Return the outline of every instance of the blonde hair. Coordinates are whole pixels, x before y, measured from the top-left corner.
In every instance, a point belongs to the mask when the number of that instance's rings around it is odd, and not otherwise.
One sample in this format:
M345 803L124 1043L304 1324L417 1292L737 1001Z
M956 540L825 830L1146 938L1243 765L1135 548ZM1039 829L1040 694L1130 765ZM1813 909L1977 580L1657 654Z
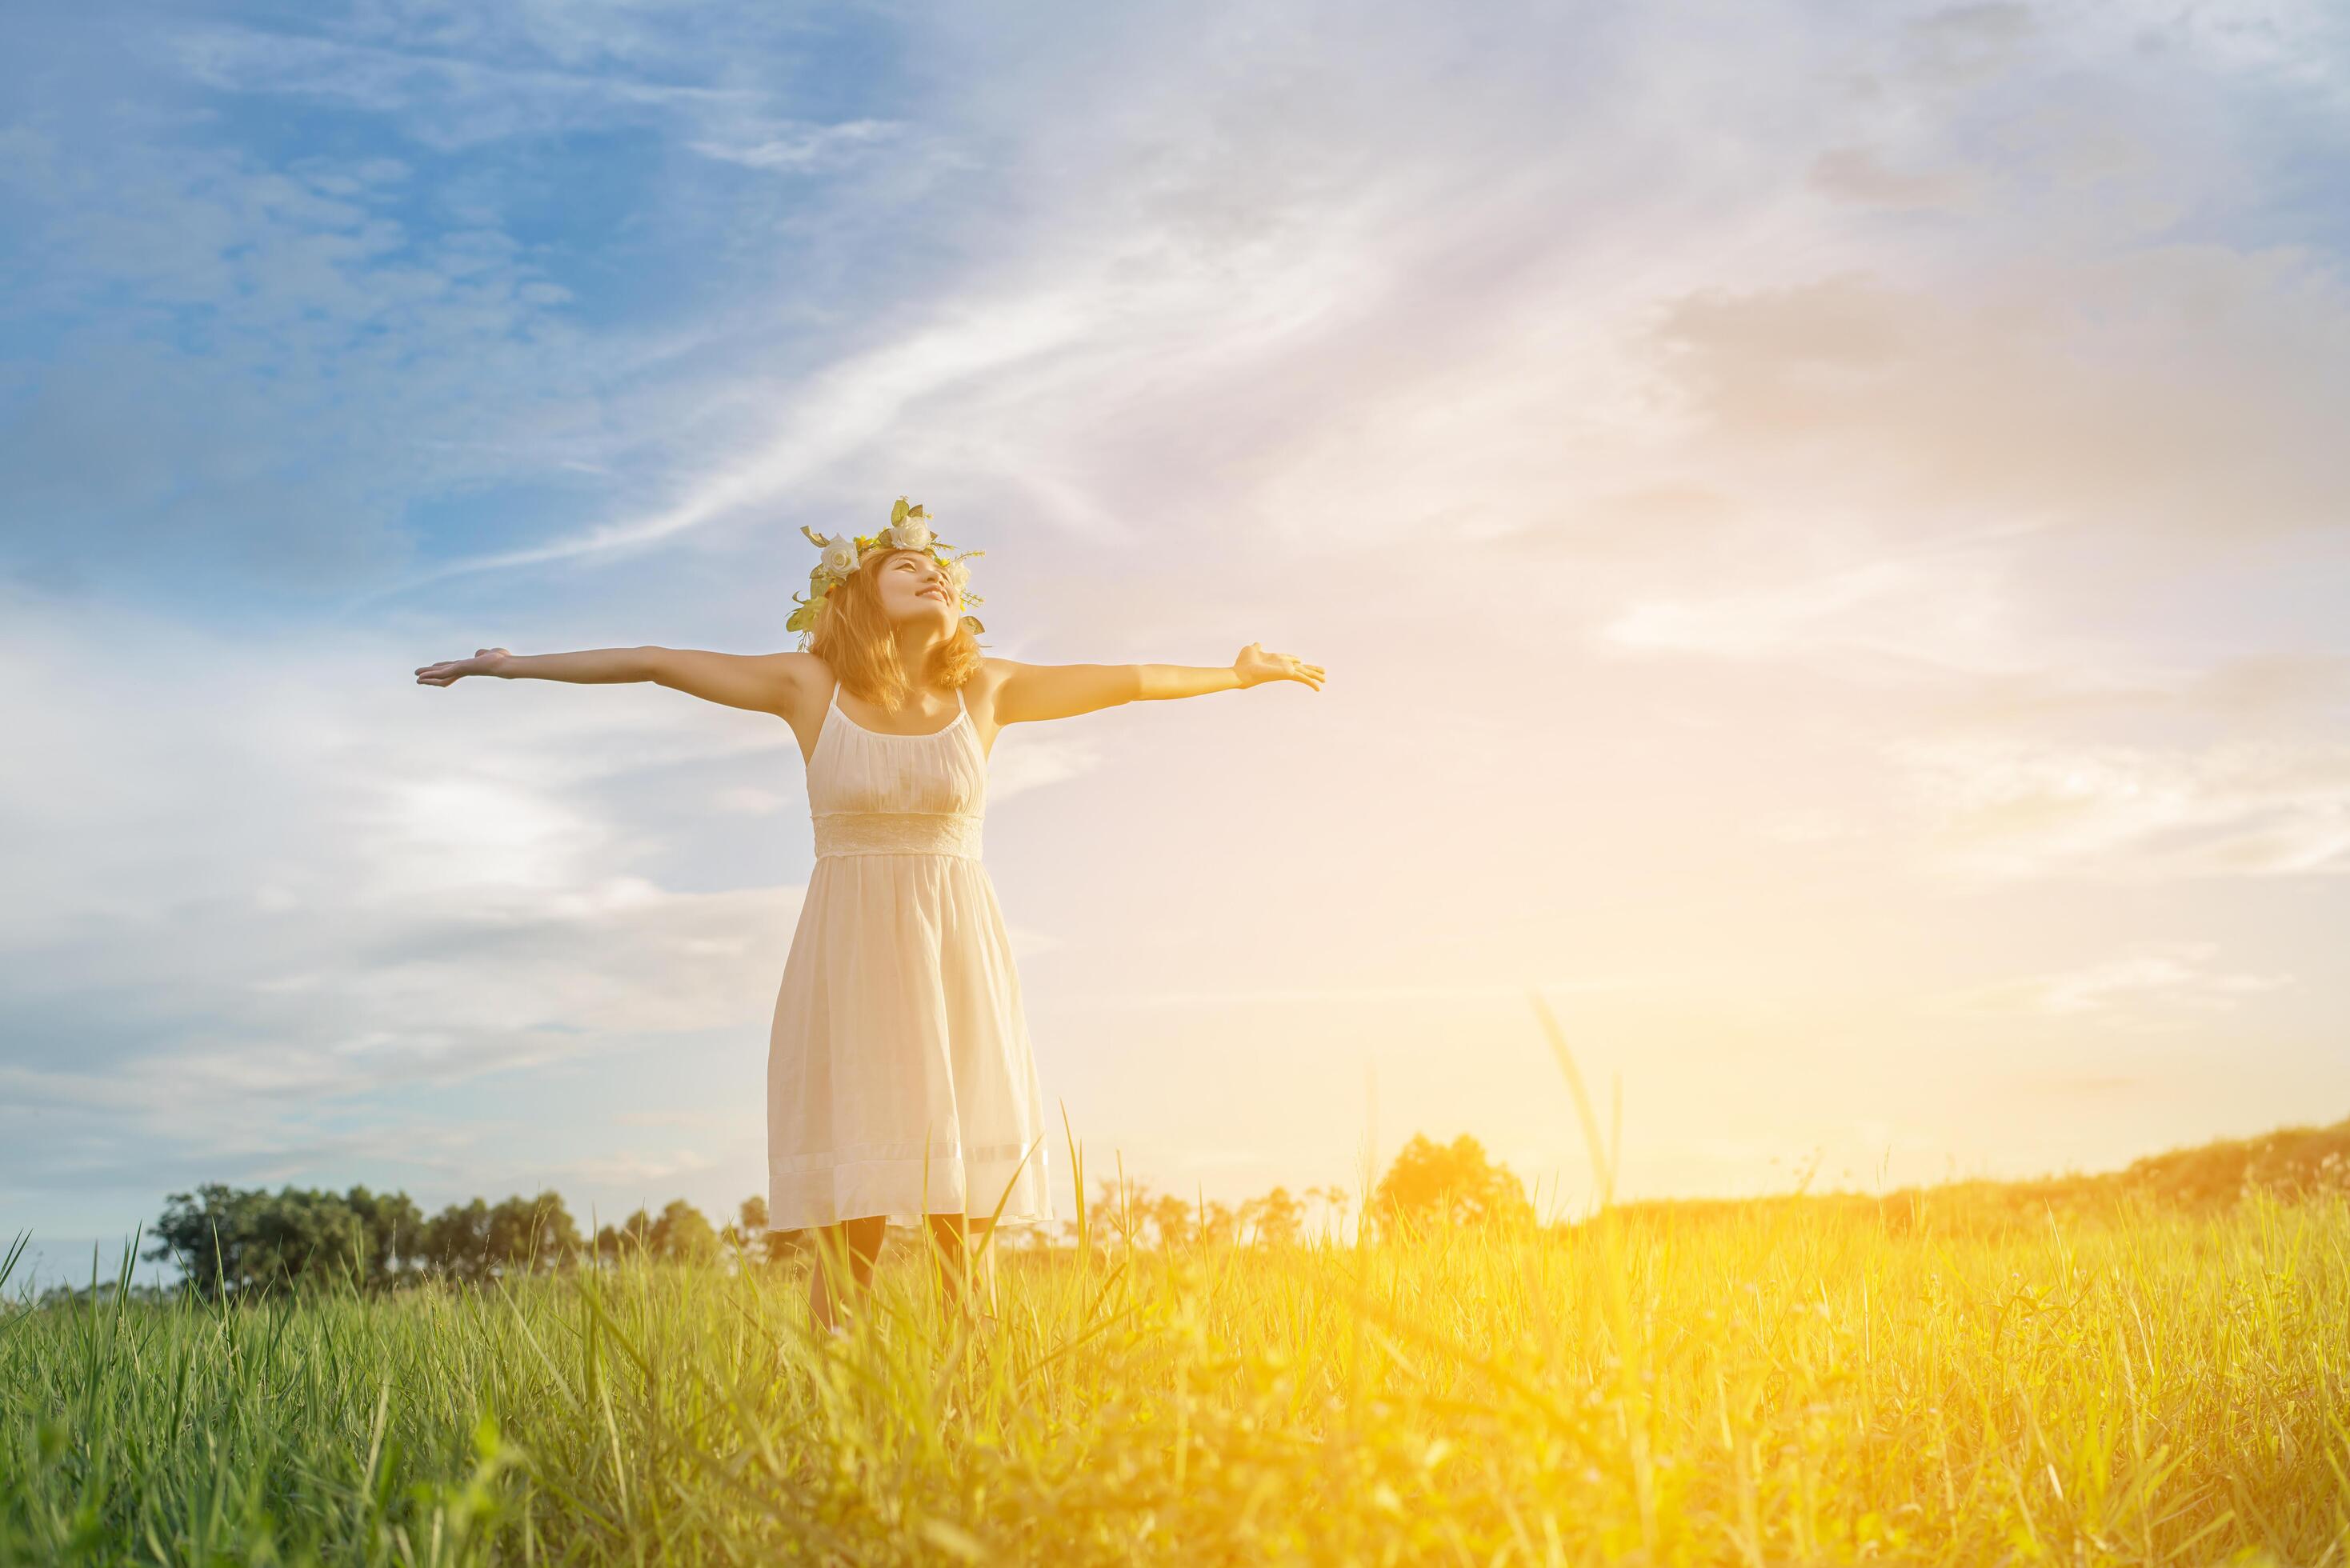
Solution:
M870 554L851 575L834 585L824 596L814 625L808 631L806 649L822 659L843 687L885 712L896 712L912 685L899 658L897 644L879 597L879 569L899 553L930 557L926 552L893 550ZM951 637L932 654L931 676L949 689L960 688L976 670L983 654L968 623L959 621Z

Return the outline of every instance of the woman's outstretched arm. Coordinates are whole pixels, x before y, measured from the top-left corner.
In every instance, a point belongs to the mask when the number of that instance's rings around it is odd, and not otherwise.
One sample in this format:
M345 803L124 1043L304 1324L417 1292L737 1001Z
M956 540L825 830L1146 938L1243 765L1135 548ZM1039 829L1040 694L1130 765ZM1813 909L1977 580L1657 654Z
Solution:
M1277 680L1294 680L1320 690L1324 670L1286 654L1269 653L1253 642L1243 649L1231 667L1197 667L1164 664L1097 664L1035 665L1000 659L990 660L1006 670L994 695L994 710L997 724L1069 717L1135 701L1176 699L1249 687Z
M640 681L651 679L648 648L617 648L519 657L504 648L480 649L473 658L443 661L416 670L418 683L446 686L468 675L494 676L504 679L535 678L581 683L614 683Z
M655 682L722 705L777 713L786 717L806 679L802 666L814 663L815 656L805 652L741 655L650 646L518 656L503 648L481 649L471 659L446 661L417 670L419 683L445 686L467 675L492 675L505 679L546 679L578 683Z

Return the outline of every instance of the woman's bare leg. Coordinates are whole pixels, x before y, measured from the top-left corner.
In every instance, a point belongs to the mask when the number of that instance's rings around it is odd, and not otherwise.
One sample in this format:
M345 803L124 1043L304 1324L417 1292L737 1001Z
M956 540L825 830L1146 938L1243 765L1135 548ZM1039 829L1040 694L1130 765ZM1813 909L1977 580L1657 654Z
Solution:
M868 1290L886 1228L886 1216L878 1215L842 1221L816 1229L815 1236L816 1257L811 1274L810 1297L811 1320L819 1332L831 1330L838 1323L844 1296L852 1297ZM844 1263L849 1290L840 1289Z
M950 1315L972 1311L967 1291L970 1257L967 1238L984 1241L991 1221L958 1214L933 1214L930 1216L929 1233L939 1272L941 1310Z

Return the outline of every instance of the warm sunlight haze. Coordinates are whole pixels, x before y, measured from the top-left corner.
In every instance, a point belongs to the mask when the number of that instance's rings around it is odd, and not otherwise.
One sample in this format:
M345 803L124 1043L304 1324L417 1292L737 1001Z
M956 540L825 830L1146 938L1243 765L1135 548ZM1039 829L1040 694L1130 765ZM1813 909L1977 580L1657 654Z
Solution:
M264 1534L335 1561L690 1561L2179 1562L2350 1563L2345 1326L2350 1313L2350 22L2319 0L2253 4L840 5L150 5L25 11L0 57L0 1377L56 1393L1 1414L0 1561L62 1561L86 1508L93 1561L241 1559ZM964 552L993 674L921 695L934 778L985 784L984 854L949 888L817 853L808 729L635 663L644 649L783 654L825 538L878 535L907 495ZM891 1225L876 1317L827 1342L810 1255L769 1203L855 1204L815 1167L835 1108L951 1086L807 1033L973 1029L921 980L983 988L1011 1119L1033 1060L1050 1223L1003 1230L986 1278L1006 1337L941 1364L913 1227ZM851 920L945 945L883 1012L822 998L795 932ZM619 650L618 676L421 680L414 671L488 651ZM42 1314L40 1291L185 1288L218 1320ZM242 1432L271 1483L199 1529L203 1428ZM1110 669L1058 715L1018 722L1010 664ZM357 1285L271 1327L221 1306L321 1276ZM899 578L874 612L952 621L947 593ZM1334 1444L1309 1486L1281 1445Z

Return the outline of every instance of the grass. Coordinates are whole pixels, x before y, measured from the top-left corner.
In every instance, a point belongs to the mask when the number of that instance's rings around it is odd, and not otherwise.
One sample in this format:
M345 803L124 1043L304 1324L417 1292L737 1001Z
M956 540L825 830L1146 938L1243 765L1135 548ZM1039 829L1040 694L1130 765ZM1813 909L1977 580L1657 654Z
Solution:
M2345 1563L2350 1554L2350 1199L2252 1190L2224 1210L2189 1213L2127 1192L2106 1211L2022 1223L1922 1194L1897 1227L1877 1210L1760 1204L1676 1218L1607 1208L1584 1224L1280 1249L1131 1250L1093 1225L1077 1249L999 1254L1001 1323L983 1336L942 1322L916 1255L884 1257L872 1311L837 1344L807 1332L804 1264L743 1272L647 1264L370 1299L327 1294L221 1306L105 1301L0 1315L0 1561L48 1563Z

